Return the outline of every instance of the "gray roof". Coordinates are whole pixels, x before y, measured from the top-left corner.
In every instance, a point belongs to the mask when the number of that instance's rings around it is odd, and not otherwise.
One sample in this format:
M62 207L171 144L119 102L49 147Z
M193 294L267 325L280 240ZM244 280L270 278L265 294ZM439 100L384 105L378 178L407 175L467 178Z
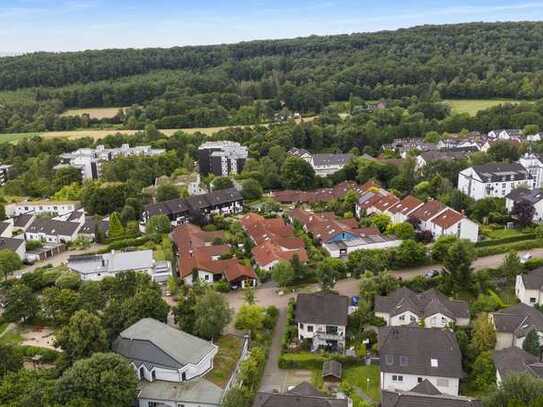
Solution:
M429 376L436 376L462 378L464 374L462 368L462 356L454 333L448 329L426 328L415 326L404 326L400 327L380 327L378 336L380 359L380 368L382 372L411 374Z
M188 381L180 382L155 381L151 382L144 381L137 399L148 399L158 401L172 401L177 403L206 404L217 405L220 403L224 390L204 378L196 378Z
M505 176L507 181L511 181L511 175L515 181L532 179L532 177L524 167L518 163L489 163L472 167L484 182L501 182Z
M314 166L317 167L335 165L340 165L338 166L344 165L350 161L354 156L351 154L314 154L312 157Z
M99 272L104 273L115 273L133 270L152 269L155 263L152 250L138 250L140 251L122 252L111 251L113 252L97 255L90 255L70 256L68 260L68 267L72 270L81 274L91 274Z
M518 188L513 190L505 197L515 202L518 202L526 200L533 205L543 200L543 190L541 189L528 190L527 188Z
M217 351L217 346L210 342L176 329L156 320L145 317L120 333L113 345L113 350L132 360L149 362L154 364L176 368L191 364L197 364L210 353Z
M527 333L533 329L543 332L543 313L533 307L530 306L523 303L520 303L493 313L494 322L497 332L511 333L518 337L524 337Z
M98 226L104 234L108 234L109 230L109 221L103 219L99 220L96 216L87 216L85 221L80 230L79 233L86 234L90 234L94 235L96 232L96 225L98 220Z
M65 236L71 236L75 234L78 230L80 228L80 224L75 222L62 221L58 220L36 218L28 228L26 232L29 233L41 233L52 236L56 236L60 235Z
M14 227L21 228L23 228L27 226L30 221L34 218L34 215L30 214L22 214L14 218Z
M423 152L419 155L427 162L446 160L450 161L457 160L466 159L467 157L466 152L462 151L457 151L448 150L444 151L429 151Z
M328 360L323 363L323 367L322 376L325 377L332 376L338 379L342 379L342 364L339 362L335 360Z
M299 294L297 298L296 309L296 322L332 325L347 326L349 297L331 293L313 293L311 294Z
M454 319L459 318L470 318L468 303L464 301L452 300L435 289L431 289L418 294L407 288L403 287L396 290L387 296L376 296L375 301L375 312L387 313L392 316L400 314L409 310L421 318L425 318L440 313Z
M502 379L511 374L528 373L538 377L543 377L543 363L539 362L539 358L517 347L512 347L493 352L493 358L494 364Z
M17 251L21 246L25 244L25 240L23 239L11 238L0 237L0 250L4 250L5 249L13 251Z
M382 390L382 394L381 407L479 407L483 404L478 400L473 400L466 397L441 394L438 389L433 386L428 380L424 380L408 392Z
M309 384L304 382L286 393L273 393L259 392L256 396L252 407L348 407L348 399L337 399L325 396Z
M524 274L522 274L522 280L524 285L526 289L540 290L543 286L543 267L539 267Z
M0 235L6 231L11 225L9 222L0 222Z

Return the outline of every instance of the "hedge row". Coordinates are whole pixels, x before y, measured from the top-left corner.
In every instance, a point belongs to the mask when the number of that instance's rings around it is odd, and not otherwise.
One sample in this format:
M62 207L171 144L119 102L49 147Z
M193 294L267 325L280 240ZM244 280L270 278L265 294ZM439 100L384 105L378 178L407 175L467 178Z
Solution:
M537 235L538 234L534 233L521 234L523 235L511 236L506 238L491 240L486 240L479 242L474 245L477 247L485 247L501 245L506 244L523 241L537 239Z
M344 366L348 366L362 363L361 359L336 354L302 352L298 353L282 353L279 359L278 364L279 368L286 369L322 369L323 363L328 360L335 360L341 362Z
M477 248L477 257L484 257L493 255L506 253L513 250L517 251L522 250L528 250L536 248L543 248L543 239L537 239L533 240L525 241L489 247Z
M147 235L136 238L127 239L119 240L115 241L109 244L105 250L104 248L104 252L108 252L112 250L118 250L123 249L129 247L136 247L141 246L152 240L154 240L154 236Z

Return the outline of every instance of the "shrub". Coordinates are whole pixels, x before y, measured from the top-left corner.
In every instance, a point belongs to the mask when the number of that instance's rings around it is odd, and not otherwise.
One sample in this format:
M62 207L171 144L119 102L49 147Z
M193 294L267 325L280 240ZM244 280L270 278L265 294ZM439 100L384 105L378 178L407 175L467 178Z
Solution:
M534 233L521 234L523 235L512 236L500 239L488 240L481 241L476 243L475 246L479 248L506 244L529 240L539 239L538 234Z
M60 355L60 353L54 350L45 348L32 346L28 345L21 345L23 346L18 346L23 356L27 358L31 358L37 355L41 355L41 362L46 363L54 363Z
M301 352L299 353L282 353L279 359L278 366L283 369L305 369L309 370L316 369L322 369L322 364L328 360L336 360L340 362L345 366L353 365L361 362L360 359L336 354L319 353Z
M217 291L223 293L227 293L230 291L230 287L229 283L225 280L221 280L214 283L213 284L213 288Z
M476 248L476 252L478 257L482 257L505 253L513 250L517 251L522 250L527 250L536 248L543 247L543 240L541 239L534 240L524 241L506 244L496 246L486 247L480 247Z

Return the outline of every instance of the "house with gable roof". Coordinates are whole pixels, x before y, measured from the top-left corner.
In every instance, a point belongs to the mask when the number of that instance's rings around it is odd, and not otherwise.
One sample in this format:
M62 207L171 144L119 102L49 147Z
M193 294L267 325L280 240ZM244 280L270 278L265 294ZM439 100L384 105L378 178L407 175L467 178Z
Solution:
M543 222L543 191L540 187L532 190L525 188L517 188L509 193L505 198L506 202L506 208L509 213L511 213L515 205L523 202L527 202L534 208L533 221L535 223L539 223Z
M513 374L528 374L538 378L543 379L543 364L540 358L525 351L517 347L511 347L495 351L492 358L496 369L496 383L498 386L502 383L504 379Z
M424 320L424 327L431 328L441 328L450 327L454 325L461 326L468 326L470 322L470 314L467 302L450 299L435 289L430 289L421 293L416 293L408 288L403 287L395 290L387 296L376 296L374 310L377 317L383 318L388 326L399 326L415 324L419 324Z
M346 397L336 398L323 394L306 381L283 393L271 392L261 392L257 393L252 407L352 407L352 401Z
M522 349L525 338L529 332L535 330L538 334L540 338L543 338L543 313L534 307L521 303L509 307L489 314L489 318L493 324L496 332L496 344L495 349L500 350L514 346Z
M425 406L430 407L481 407L482 403L478 400L475 400L468 397L447 395L441 392L428 380L424 380L408 391L397 391L383 390L381 393L381 402L380 407L421 407Z
M539 267L539 268L517 275L515 285L515 293L520 302L531 306L543 304L543 267Z

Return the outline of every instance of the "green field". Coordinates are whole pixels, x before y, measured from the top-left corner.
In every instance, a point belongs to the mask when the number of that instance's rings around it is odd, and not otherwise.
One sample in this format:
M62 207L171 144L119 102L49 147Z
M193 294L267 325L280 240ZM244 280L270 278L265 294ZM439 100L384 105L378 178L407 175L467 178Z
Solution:
M15 143L23 139L31 137L40 135L40 133L15 133L9 134L0 134L0 143L9 142L11 142Z
M481 100L475 99L457 99L453 100L443 100L448 104L449 104L453 112L458 113L467 113L471 115L475 115L478 111L490 108L497 105L508 103L518 103L523 102L518 100L496 99L485 99Z

